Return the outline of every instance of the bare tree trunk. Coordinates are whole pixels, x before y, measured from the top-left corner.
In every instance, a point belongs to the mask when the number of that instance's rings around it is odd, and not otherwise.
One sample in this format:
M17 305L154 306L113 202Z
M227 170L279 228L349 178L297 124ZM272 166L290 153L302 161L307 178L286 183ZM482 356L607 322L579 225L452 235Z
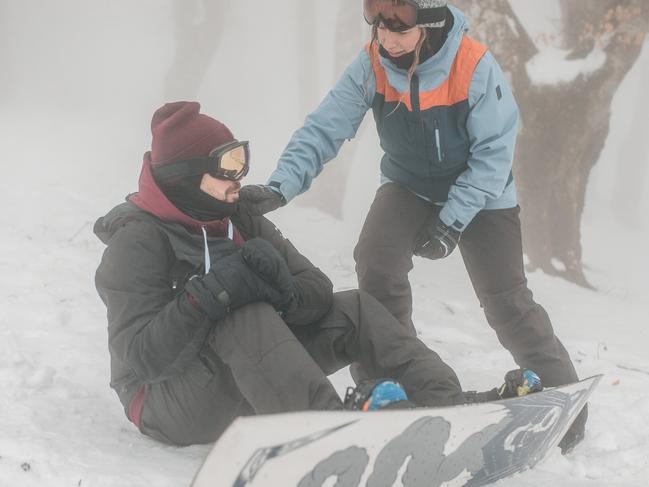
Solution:
M348 180L356 152L357 142L351 141L344 144L337 158L326 165L319 177L315 179L310 190L295 200L296 204L318 208L324 212L340 219L343 217L343 208L347 187L354 182ZM348 5L349 0L342 0L339 5L336 25L334 73L336 79L340 76L362 47L363 28L359 20L358 9L352 8ZM301 106L306 114L315 108L319 100L313 101L309 94L305 93L302 98L303 102ZM314 31L312 27L308 32L303 32L301 35L311 39ZM315 91L310 85L305 85L310 94ZM311 66L308 72L315 72L315 67ZM305 4L310 2L300 0ZM357 138L362 134L361 129Z
M619 160L616 165L615 186L613 193L613 203L617 216L623 223L632 227L646 225L641 216L638 206L647 178L647 165L649 165L649 138L647 138L648 130L645 122L649 105L649 94L647 90L649 83L649 62L645 62L640 75L640 81L635 102L635 108L628 122L628 131L623 139L619 154ZM644 49L649 49L646 43Z
M581 223L587 185L591 170L599 158L609 133L612 101L618 87L639 56L648 25L634 25L633 18L640 13L639 5L646 0L633 1L601 0L584 10L581 0L564 0L564 27L572 54L570 60L584 59L595 48L602 49L607 59L598 70L589 74L581 74L569 83L541 86L516 86L516 93L523 108L523 127L519 141L518 177L525 226L524 243L531 265L561 276L588 287L582 268Z
M300 117L304 117L309 111L314 109L318 101L318 72L316 36L317 29L315 3L313 0L296 0L298 12L297 35L296 40L299 52L298 56L299 70L299 103Z
M174 59L167 73L164 91L165 97L168 101L180 99L195 99L209 67L210 62L218 47L229 8L230 0L174 0L173 7L173 15L175 26L176 48Z
M10 92L13 88L13 83L16 81L11 79L13 74L12 65L13 60L9 52L10 38L9 29L12 12L10 11L11 7L8 3L4 3L0 0L0 104L6 99L11 99L11 94Z

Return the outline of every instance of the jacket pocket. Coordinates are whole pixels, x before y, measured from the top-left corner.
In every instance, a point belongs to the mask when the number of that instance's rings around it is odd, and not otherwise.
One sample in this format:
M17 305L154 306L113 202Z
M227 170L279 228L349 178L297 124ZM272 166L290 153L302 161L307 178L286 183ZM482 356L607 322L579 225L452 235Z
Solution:
M215 376L219 374L223 363L212 348L206 343L201 349L196 358L188 367L185 372L189 376L187 378L201 387L204 388L212 381Z
M214 374L198 357L196 360L192 361L185 371L186 379L197 385L202 388L204 388L210 383L214 376Z
M169 272L169 284L174 295L178 295L183 292L186 284L191 276L197 273L199 269L188 261L180 260L176 260Z

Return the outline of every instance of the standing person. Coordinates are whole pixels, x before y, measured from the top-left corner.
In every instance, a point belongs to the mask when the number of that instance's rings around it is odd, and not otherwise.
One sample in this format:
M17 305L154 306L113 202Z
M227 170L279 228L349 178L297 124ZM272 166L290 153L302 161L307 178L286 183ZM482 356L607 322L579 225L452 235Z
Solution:
M326 376L356 360L373 379L349 395L348 407L370 410L395 405L434 406L512 397L529 376L518 370L507 374L504 387L483 393L464 394L455 373L439 356L397 324L393 316L371 296L357 289L333 294L331 281L281 235L278 229L263 216L253 216L237 205L241 180L249 168L248 142L238 142L225 125L199 112L198 102L176 102L157 109L152 120L152 148L145 155L137 192L96 222L94 231L107 246L96 274L96 288L108 311L108 341L111 360L111 383L125 409L126 415L143 433L164 442L181 445L213 442L236 416L313 409L341 409L344 405Z
M512 165L518 122L518 107L499 65L487 48L467 35L468 23L463 14L444 0L364 0L364 17L372 26L372 39L301 128L294 133L267 185L243 187L240 198L258 215L276 209L308 189L327 161L335 157L344 141L353 138L366 112L372 109L384 155L380 163L381 185L367 216L354 255L360 289L374 296L396 317L406 331L416 333L411 319L412 297L408 276L414 255L434 260L446 257L459 247L468 274L490 326L519 366L536 370L545 385L557 386L578 380L568 353L555 334L546 311L534 301L524 271L519 214ZM586 407L560 445L566 452L583 438L587 412Z

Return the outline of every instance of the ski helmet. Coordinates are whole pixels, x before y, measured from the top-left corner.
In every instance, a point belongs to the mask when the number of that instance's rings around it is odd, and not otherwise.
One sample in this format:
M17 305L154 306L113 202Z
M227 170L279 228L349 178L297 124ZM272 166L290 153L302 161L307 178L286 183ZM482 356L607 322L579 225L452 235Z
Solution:
M423 27L439 28L444 27L446 19L447 4L447 0L413 0L418 5L418 9L417 25Z
M447 9L447 0L364 0L364 17L369 24L373 24L377 22L383 23L388 29L396 31L406 30L416 26L432 28L442 28L445 24Z

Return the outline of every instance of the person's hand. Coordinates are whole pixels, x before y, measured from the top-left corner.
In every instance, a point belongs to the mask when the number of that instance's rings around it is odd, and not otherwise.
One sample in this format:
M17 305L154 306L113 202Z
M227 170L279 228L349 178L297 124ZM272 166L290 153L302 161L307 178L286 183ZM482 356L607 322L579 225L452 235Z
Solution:
M246 206L249 210L251 214L259 216L263 215L285 205L286 201L278 188L272 185L244 185L239 192L239 203Z
M446 225L438 218L432 224L426 225L417 238L413 252L418 256L434 260L444 258L451 254L456 247L460 239L461 233L458 231Z
M290 311L296 306L296 300L294 284L294 279L286 261L271 243L261 238L255 238L245 242L241 251L243 259L251 269L268 282L280 295L282 301L280 307L283 311Z
M188 281L185 289L196 301L209 317L215 320L222 318L230 309L234 309L253 302L268 302L281 311L285 304L285 298L271 285L248 265L244 260L241 251L237 252L217 261L208 273L203 276L195 276Z

